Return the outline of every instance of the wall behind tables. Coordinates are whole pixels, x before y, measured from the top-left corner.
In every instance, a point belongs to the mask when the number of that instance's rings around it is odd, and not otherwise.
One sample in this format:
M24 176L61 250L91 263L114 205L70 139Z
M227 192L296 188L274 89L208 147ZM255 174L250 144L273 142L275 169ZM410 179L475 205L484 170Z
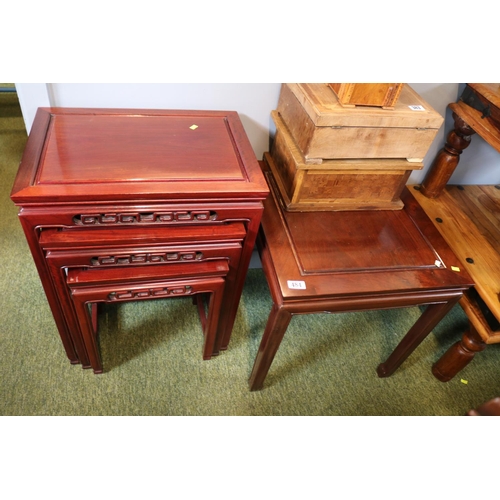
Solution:
M258 159L262 158L264 152L269 150L269 139L274 135L275 129L269 113L277 106L281 83L104 83L15 83L28 133L38 107L54 106L73 107L146 108L173 109L205 109L234 110L239 113L244 127ZM444 144L446 136L453 126L452 114L447 108L448 104L457 100L464 86L458 83L408 83L412 88L439 113L446 119L424 159L424 170L414 171L410 177L408 184L421 183L435 156ZM500 180L500 154L493 149L478 136L474 136L471 145L464 151L459 165L449 182L458 184L498 184Z

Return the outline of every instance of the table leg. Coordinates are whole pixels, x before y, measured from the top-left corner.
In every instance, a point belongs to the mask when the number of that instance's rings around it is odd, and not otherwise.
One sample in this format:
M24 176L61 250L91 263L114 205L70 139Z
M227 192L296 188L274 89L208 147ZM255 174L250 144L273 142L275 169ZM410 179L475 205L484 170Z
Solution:
M273 304L263 336L259 348L249 381L250 390L253 391L261 389L267 374L291 319L292 314L281 305Z
M95 374L99 374L103 373L103 368L98 346L97 341L97 333L94 329L93 320L93 311L96 303L91 303L90 308L90 314L86 302L75 297L74 302L75 311L78 319L81 332L87 353L88 354L91 366Z
M56 290L56 286L47 267L46 259L38 243L38 231L31 225L30 221L20 216L20 220L32 255L48 302L67 356L71 364L78 364L84 362L84 367L87 360L85 351L78 353L69 330L67 326L65 317Z
M219 331L215 342L213 355L218 355L221 350L227 350L236 318L237 313L245 281L253 251L260 224L263 208L259 208L258 212L247 222L247 233L240 257L234 283L232 287L226 287L224 302L225 306L221 313L221 317Z
M457 115L453 112L454 124L454 129L449 133L444 147L438 154L430 168L428 173L421 186L421 191L427 198L435 198L439 196L455 170L459 162L460 156L464 149L468 147L471 141L471 137L475 132Z
M428 305L424 312L395 349L386 361L378 366L377 371L379 377L387 377L393 374L395 371L407 358L441 320L453 307L461 297L452 298L447 302Z
M485 349L486 345L473 326L469 323L469 330L465 332L461 340L450 347L442 357L433 365L432 372L435 377L442 382L447 382L456 376L474 357L476 353Z
M500 416L500 397L496 397L484 403L477 408L469 410L465 416Z
M203 360L210 360L212 356L214 345L216 339L217 331L222 303L224 288L224 280L221 280L217 287L214 282L212 294L211 292L210 296L208 310L208 314L204 325L202 325L205 338L203 348Z

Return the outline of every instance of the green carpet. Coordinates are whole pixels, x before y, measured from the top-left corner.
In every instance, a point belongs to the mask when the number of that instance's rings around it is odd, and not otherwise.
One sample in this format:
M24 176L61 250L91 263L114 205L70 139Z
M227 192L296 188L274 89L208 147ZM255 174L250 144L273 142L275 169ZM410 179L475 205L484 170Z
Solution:
M431 366L449 346L459 338L468 321L458 305L391 378L377 378L376 368L389 354L420 314L419 307L389 311L332 315L324 314L294 317L261 392L249 392L247 382L271 305L268 288L261 269L251 269L247 278L231 342L227 351L209 361L201 359L202 335L196 310L189 299L156 300L107 306L100 311L101 350L106 373L99 375L70 364L65 355L17 216L17 211L9 196L26 140L26 132L15 94L0 94L1 249L0 274L2 320L0 334L0 414L13 416L48 415L149 415L153 416L224 415L352 416L373 415L464 415L466 411L500 394L498 371L500 345L489 346L455 379L447 383L438 382L431 374Z

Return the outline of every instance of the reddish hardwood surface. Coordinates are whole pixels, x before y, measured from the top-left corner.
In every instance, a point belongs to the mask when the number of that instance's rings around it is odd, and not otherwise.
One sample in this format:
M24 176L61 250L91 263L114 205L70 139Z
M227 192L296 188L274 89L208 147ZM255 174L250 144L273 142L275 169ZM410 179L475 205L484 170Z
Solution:
M411 306L428 304L427 309L386 361L377 368L380 377L391 375L460 298L473 283L467 272L461 269L457 259L431 222L407 190L403 192L404 209L400 211L330 212L313 213L286 212L271 173L266 172L272 195L266 200L261 232L258 242L262 262L273 300L273 305L250 378L251 391L262 388L267 373L293 315L323 312L343 312Z
M290 280L306 280L316 297L337 295L342 296L364 292L375 293L432 290L437 288L470 285L474 284L468 273L460 267L460 263L448 245L412 196L405 189L404 194L405 209L400 211L306 212L301 213L285 211L278 191L266 201L262 225L280 287L280 292L284 298L298 298L311 296L309 290L291 289L286 283ZM275 186L274 179L269 176L271 186ZM450 267L458 267L460 271L453 271Z
M202 198L227 197L263 198L266 194L266 185L262 178L255 156L236 112L212 111L178 111L52 108L40 108L37 113L21 167L13 189L12 197L14 201L32 204L37 201L89 201L89 193L99 200L156 199Z
M70 361L90 368L90 362L71 302L64 273L78 265L84 269L109 264L121 268L176 262L187 265L195 259L225 258L230 269L224 280L224 296L212 355L227 348L263 209L262 200L268 195L268 188L237 113L232 111L198 111L115 109L40 108L37 113L10 197L20 207L19 216L64 346ZM201 267L192 262L193 279Z

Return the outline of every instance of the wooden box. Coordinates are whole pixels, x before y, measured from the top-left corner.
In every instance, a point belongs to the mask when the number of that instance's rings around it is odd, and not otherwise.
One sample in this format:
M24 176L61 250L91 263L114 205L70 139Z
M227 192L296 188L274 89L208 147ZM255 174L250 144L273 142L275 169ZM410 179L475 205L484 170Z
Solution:
M379 106L385 109L393 109L398 99L403 87L403 83L329 83L330 88L334 91L338 99L340 105L344 107L367 106Z
M266 154L265 158L274 176L287 211L306 211L375 210L395 210L403 208L400 195L412 170L423 168L423 163L411 163L403 159L326 160L319 164L306 164L304 158L277 111L272 111L272 117L276 126L276 133L270 154Z
M335 94L326 83L291 83L282 85L277 109L307 161L317 162L326 159L401 158L420 163L426 154L444 120L442 116L434 110L405 83L393 111L376 107L365 107L345 108L340 105Z

